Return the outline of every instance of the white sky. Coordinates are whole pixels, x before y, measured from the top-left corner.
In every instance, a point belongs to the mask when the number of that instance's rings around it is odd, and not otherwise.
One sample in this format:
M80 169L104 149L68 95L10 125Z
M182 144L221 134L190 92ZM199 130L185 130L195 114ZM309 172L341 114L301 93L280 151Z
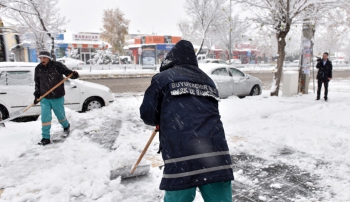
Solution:
M65 16L69 21L65 27L66 30L74 31L78 32L83 31L100 31L102 27L102 16L104 10L118 8L124 12L126 18L130 20L129 29L129 33L137 33L137 29L142 33L150 34L153 32L160 35L181 35L181 34L177 27L179 20L186 17L184 6L185 0L97 0L60 0L57 6L60 10L61 16Z

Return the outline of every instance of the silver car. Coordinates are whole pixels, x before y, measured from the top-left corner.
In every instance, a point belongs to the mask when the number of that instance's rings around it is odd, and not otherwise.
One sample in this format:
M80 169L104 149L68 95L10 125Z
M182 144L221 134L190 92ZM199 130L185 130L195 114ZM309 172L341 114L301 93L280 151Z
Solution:
M220 98L226 98L232 95L238 96L239 98L243 98L246 96L253 96L260 95L262 91L262 82L257 78L244 73L238 69L234 67L229 65L219 64L199 64L199 68L205 72L209 76L210 76L215 83L218 89Z

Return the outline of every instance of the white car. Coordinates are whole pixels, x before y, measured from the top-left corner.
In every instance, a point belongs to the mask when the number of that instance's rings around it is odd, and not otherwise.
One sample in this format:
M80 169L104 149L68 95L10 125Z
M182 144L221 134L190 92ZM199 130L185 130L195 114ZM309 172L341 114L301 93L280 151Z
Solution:
M24 108L33 103L34 97L33 93L35 88L34 77L35 66L30 67L25 67L0 68L0 116L4 119L8 118L11 113L20 109ZM105 86L76 79L73 80L69 79L64 83L65 91L65 107L78 111L87 111L109 105L114 101L114 95L109 88ZM39 116L41 111L40 104L38 104L29 109L23 116Z
M231 61L231 64L242 64L241 60L239 59L230 59L232 60L227 60L226 62L228 65Z
M197 62L200 63L211 63L224 64L228 64L224 61L219 59L204 59Z
M40 63L30 62L0 62L0 68L6 68L21 67L30 67L34 68Z
M65 57L61 58L56 59L56 61L58 61L64 64L65 64L66 67L73 70L80 70L82 69L82 65L83 65L87 64L83 61L71 58Z
M238 69L232 66L223 64L199 64L199 68L205 72L214 82L218 89L220 98L225 98L229 96L234 95L243 98L246 96L254 96L262 94L262 87L263 85L261 81L257 78L244 73Z

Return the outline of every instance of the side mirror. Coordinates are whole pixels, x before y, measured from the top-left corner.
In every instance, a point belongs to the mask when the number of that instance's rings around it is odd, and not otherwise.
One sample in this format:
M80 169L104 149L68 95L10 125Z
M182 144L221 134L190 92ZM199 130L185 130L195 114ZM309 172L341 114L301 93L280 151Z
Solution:
M250 79L249 75L245 74L247 75L245 75L246 79Z

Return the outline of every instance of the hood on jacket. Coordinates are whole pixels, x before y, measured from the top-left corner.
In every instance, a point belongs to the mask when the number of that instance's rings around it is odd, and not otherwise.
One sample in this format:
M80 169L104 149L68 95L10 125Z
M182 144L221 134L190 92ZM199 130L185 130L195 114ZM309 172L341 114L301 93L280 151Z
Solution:
M178 65L190 65L198 67L197 59L195 53L192 43L188 41L184 40L180 40L169 52L166 57L162 62L160 69L160 73L161 72L168 69Z

